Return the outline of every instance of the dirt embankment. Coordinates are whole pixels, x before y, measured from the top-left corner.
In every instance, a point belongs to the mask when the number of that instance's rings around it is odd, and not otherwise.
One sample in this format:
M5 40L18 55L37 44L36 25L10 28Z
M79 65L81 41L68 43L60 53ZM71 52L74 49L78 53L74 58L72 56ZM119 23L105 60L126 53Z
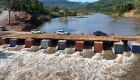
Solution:
M9 26L9 15L8 11L2 11L2 13L0 13L0 26L5 27L10 30L23 31L29 31L34 28L35 28L40 25L43 23L41 22L46 21L46 19L44 20L44 17L43 17L43 21L40 20L42 20L42 18L40 19L41 14L37 15L38 16L34 15L31 15L30 13L22 11L12 11L11 14L10 20L11 22Z
M128 12L126 12L122 15L125 17L137 18L140 18L140 14L138 14L136 10L132 10Z
M25 29L26 27L31 26L30 23L29 23L32 18L32 14L31 16L29 13L21 11L20 12L14 11L11 12L10 21L10 26L9 23L9 15L8 11L2 11L2 13L0 15L0 26L5 27L8 29L13 30L21 31Z

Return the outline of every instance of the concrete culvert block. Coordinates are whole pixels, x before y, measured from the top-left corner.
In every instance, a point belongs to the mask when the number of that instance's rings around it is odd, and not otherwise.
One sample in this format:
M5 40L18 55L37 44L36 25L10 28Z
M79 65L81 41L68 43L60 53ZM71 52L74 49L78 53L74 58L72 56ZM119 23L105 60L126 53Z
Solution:
M9 39L5 38L1 38L0 36L0 45L10 44L9 43Z
M25 48L31 48L33 41L33 39L29 39L31 38L25 40Z
M49 46L50 40L45 40L45 39L41 41L41 48L43 49L47 49Z
M103 42L97 41L96 41L94 43L94 52L97 53L101 53L103 49Z
M122 41L118 42L115 42L114 45L114 50L115 54L123 54L124 50L124 45Z
M0 37L0 45L4 45L5 44L3 39Z
M131 49L132 53L140 53L140 43L139 43L135 41L128 41L128 44Z
M64 50L66 47L66 40L59 40L58 43L58 50Z
M82 51L84 47L84 41L76 41L75 46L75 51Z
M17 45L18 41L18 39L10 39L10 47L15 47Z

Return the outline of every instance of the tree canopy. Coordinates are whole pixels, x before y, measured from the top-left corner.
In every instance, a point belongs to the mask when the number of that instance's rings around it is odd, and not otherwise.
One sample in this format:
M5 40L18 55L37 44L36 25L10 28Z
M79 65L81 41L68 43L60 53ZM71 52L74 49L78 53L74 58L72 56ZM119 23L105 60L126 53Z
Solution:
M140 11L140 0L134 0L135 8L136 8L139 13Z
M6 8L10 7L11 10L16 10L29 11L40 11L44 9L43 7L43 3L38 0L1 0L0 3L2 3L1 5L4 6L5 5L2 5L3 4L6 4L5 7Z
M107 12L122 13L128 11L129 11L133 9L138 9L136 10L140 11L140 0L99 0L99 1L92 3L87 6L87 8L95 11L106 12Z

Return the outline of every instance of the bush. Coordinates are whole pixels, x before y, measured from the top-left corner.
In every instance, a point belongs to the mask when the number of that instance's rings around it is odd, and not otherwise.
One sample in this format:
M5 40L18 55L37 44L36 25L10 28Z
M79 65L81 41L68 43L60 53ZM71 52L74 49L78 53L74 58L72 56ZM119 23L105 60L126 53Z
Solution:
M38 20L42 22L45 22L50 20L52 18L50 16L42 15L38 17Z

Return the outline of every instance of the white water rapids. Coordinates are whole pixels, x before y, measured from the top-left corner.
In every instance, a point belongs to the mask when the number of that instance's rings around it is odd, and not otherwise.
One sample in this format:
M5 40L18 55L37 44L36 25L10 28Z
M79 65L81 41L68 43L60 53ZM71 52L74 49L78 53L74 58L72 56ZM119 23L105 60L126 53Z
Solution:
M140 77L140 67L137 65L140 65L139 62L140 61L139 58L140 56L137 54L130 54L130 56L126 55L128 54L126 53L122 55L117 55L117 57L116 59L108 60L102 58L106 55L103 53L99 53L95 54L92 58L83 58L81 54L81 52L76 52L72 54L68 54L64 51L59 51L53 54L47 54L45 50L41 50L37 52L30 52L26 49L23 49L19 51L12 51L8 49L10 48L3 48L1 45L0 50L0 80L140 80L139 75Z

